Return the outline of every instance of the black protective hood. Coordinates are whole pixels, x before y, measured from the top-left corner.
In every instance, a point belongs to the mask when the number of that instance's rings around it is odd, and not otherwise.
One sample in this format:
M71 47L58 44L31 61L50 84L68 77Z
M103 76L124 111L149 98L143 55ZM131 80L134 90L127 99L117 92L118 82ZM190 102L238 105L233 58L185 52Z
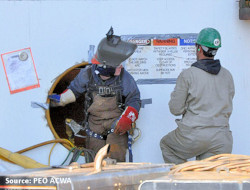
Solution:
M192 66L199 68L211 74L217 75L219 72L221 68L220 62L219 60L205 59L201 59L203 60L199 60L191 65Z

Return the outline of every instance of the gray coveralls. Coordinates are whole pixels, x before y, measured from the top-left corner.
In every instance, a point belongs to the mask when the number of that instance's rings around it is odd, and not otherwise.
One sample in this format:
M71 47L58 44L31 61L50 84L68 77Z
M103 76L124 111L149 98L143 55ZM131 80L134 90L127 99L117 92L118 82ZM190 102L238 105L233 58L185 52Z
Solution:
M169 133L161 139L160 145L163 157L165 162L179 164L184 162L188 159L194 157L198 160L206 158L217 154L226 153L231 153L233 140L231 132L229 128L229 118L232 112L232 101L235 92L233 79L229 71L220 66L219 60L201 60L188 69L184 70L178 77L175 88L171 95L169 106L171 113L177 116L182 114L182 119L177 119L176 122L178 126L175 130ZM217 71L213 73L212 70L210 73L210 66Z
M117 100L117 96L104 97L96 92L90 92L92 95L92 101L91 105L87 108L88 116L88 125L91 130L96 133L100 135L107 136L107 138L103 140L96 138L92 137L88 137L86 144L86 148L91 149L95 151L95 153L106 144L111 144L110 153L109 157L115 159L119 162L123 162L125 161L128 138L127 134L122 135L118 135L114 133L107 134L108 130L110 130L112 123L118 119L121 115L123 111L122 109L118 108ZM122 76L113 77L105 81L102 81L99 76L95 73L96 65L92 65L89 69L89 67L82 69L76 77L70 84L67 88L71 89L74 94L77 98L85 92L89 92L88 88L90 81L90 75L89 71L91 71L91 76L94 83L93 85L97 87L113 87L117 80L121 81L120 87L122 87L121 94L123 101L125 107L130 106L134 108L139 112L141 104L140 93L135 81L131 75L124 69Z

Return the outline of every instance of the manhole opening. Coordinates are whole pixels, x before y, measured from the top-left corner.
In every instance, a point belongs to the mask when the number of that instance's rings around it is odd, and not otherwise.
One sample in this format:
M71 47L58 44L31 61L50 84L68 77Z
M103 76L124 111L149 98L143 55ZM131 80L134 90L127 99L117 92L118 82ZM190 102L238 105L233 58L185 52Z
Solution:
M68 117L68 119L72 119L78 123L81 124L84 120L85 117L84 112L84 102L85 98L83 93L74 103L71 103L63 107L58 107L50 108L49 112L49 116L48 116L51 122L51 124L50 128L52 128L53 135L57 138L68 139L77 147L86 147L85 144L85 138L77 137L73 135L72 137L73 133L70 128L66 126L65 121ZM63 92L74 78L75 78L80 71L80 69L85 67L88 63L84 63L77 65L67 70L61 75L56 79L49 93L50 94L54 93L59 94ZM78 134L86 137L86 132L82 131Z

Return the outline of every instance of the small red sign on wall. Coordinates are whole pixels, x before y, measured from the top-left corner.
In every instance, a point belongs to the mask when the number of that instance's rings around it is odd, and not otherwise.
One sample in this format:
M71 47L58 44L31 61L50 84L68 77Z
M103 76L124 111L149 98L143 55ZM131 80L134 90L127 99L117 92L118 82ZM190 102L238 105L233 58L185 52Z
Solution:
M4 69L10 92L12 94L31 89L40 87L39 81L35 66L34 61L31 50L30 48L25 48L23 49L14 51L2 54L1 53L1 57L3 64Z

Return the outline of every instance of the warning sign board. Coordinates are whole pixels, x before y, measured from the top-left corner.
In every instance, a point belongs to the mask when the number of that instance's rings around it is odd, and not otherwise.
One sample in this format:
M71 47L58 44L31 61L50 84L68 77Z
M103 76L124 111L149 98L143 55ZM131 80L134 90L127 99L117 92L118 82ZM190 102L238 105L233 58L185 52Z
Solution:
M181 71L189 67L196 61L195 42L197 34L164 34L160 35L126 35L122 36L122 39L139 45L135 52L131 57L126 60L124 64L126 69L135 79L138 84L150 84L175 83L177 78Z

